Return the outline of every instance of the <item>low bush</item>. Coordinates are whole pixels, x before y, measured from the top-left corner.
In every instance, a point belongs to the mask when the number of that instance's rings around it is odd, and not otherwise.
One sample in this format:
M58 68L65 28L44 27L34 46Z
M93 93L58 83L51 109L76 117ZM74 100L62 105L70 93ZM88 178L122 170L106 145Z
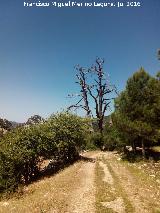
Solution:
M97 132L93 132L90 136L89 139L89 143L93 145L95 147L102 149L104 143L103 136L101 133Z
M95 133L91 133L87 135L86 138L86 143L84 147L82 148L85 150L97 150L97 148L96 143L98 142L94 142L96 141L92 138L94 137L93 134Z
M60 113L50 117L48 120L43 123L39 124L22 127L15 129L7 134L1 139L0 144L0 192L9 191L13 191L20 183L27 184L37 177L39 173L38 163L45 158L51 158L56 161L60 161L67 164L72 162L78 158L81 147L83 147L86 142L85 137L89 128L88 129L88 124L85 119L68 113Z

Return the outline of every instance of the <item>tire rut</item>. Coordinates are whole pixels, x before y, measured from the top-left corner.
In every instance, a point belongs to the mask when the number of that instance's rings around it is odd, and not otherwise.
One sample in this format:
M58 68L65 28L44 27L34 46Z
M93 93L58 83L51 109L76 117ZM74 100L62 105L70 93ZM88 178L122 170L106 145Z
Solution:
M151 201L153 206L153 194L147 191L147 187L146 186L142 186L138 183L138 179L130 173L128 169L122 165L121 164L120 162L116 161L115 160L115 156L114 158L113 153L106 153L102 155L104 156L104 158L108 161L110 166L117 177L118 177L120 185L121 185L133 206L134 208L134 212L138 213L141 212L145 213L149 213L153 212L153 209L151 209ZM155 206L157 206L159 204L155 202Z
M77 182L77 186L73 192L72 191L72 195L69 199L67 212L70 213L95 213L95 182L94 184L95 176L95 162L84 162L81 168L78 172L79 180L81 181ZM98 155L93 155L95 156L90 156L90 157L94 158Z

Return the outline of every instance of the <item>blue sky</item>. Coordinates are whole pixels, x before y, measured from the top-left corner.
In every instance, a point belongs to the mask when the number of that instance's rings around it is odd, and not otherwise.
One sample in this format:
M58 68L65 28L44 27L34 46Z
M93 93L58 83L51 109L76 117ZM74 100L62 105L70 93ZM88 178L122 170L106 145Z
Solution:
M156 57L156 52L160 45L160 0L140 0L141 7L105 8L83 8L70 8L36 7L32 8L24 7L22 0L1 0L0 5L0 109L0 116L7 119L22 122L32 115L39 114L45 117L49 116L53 112L60 111L67 106L74 102L66 98L68 93L77 92L77 85L74 83L75 79L75 74L74 65L78 64L88 67L92 64L97 56L105 58L105 71L109 73L111 81L115 84L120 91L124 89L126 81L130 76L142 66L153 76L160 68L160 62ZM37 2L32 0L25 2ZM108 0L108 2L118 2L114 1ZM51 0L46 1L51 3Z

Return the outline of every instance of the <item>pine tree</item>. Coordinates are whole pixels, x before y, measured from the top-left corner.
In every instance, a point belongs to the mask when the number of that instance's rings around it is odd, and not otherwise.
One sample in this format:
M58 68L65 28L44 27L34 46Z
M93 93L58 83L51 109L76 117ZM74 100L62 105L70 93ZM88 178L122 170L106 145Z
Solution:
M134 150L136 145L140 142L142 147L142 154L145 159L145 147L150 146L157 141L160 136L160 105L160 83L158 79L151 77L142 67L138 72L134 73L132 77L128 79L127 83L126 90L120 94L116 101L115 120L116 125L119 130L123 133L130 143Z

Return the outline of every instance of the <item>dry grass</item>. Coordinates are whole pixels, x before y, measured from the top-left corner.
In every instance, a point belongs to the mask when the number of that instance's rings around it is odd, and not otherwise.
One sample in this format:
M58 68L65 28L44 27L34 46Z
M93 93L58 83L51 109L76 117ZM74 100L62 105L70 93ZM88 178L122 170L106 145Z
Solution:
M106 202L107 201L109 202L115 199L116 197L114 193L112 191L110 185L103 181L104 177L104 172L102 168L100 166L98 162L96 164L96 168L95 173L96 171L96 177L95 181L96 183L96 212L99 213L111 213L115 212L111 209L105 208L102 204L102 202Z
M105 181L105 174L103 169L97 161L96 168L96 212L99 213L111 213L116 211L109 207L113 207L113 203L115 202L115 204L118 210L118 212L134 212L133 206L132 206L130 201L127 198L127 196L125 192L120 184L120 182L118 178L115 174L108 162L103 158L99 160L104 163L105 163L109 171L109 172L113 179L113 184L109 183L110 182ZM122 203L119 201L122 200ZM104 205L107 204L106 206Z
M7 200L1 201L0 204L0 213L8 213L12 212L21 213L26 213L30 212L31 213L50 212L54 213L55 212L66 212L67 206L68 205L67 200L68 197L74 188L76 184L74 180L78 170L84 162L78 162L73 165L67 168L55 175L48 178L45 178L34 183L24 188L24 194L19 198L14 198ZM78 177L75 178L78 179Z
M130 201L127 197L128 197L121 184L120 185L120 181L118 177L115 173L111 166L110 165L107 161L105 161L108 166L110 172L113 178L114 178L116 190L117 190L117 194L123 198L124 203L125 207L125 211L128 213L130 213L134 212L134 209Z
M87 199L95 200L88 195L89 191L85 192L89 182L86 183L88 176L88 181L90 181L90 170L94 171L94 161L87 161L87 157L90 158L100 155L104 156L104 158L99 158L96 163L95 176L96 200L96 213L111 213L115 212L112 207L113 207L115 201L120 210L124 208L123 210L118 212L143 212L141 211L135 211L135 206L137 209L144 209L144 212L160 212L159 206L160 194L160 184L155 180L159 180L159 162L154 163L152 162L129 163L119 160L119 156L112 153L89 152L84 154L84 161L80 161L66 168L55 175L43 179L31 184L24 188L24 192L21 196L12 198L8 200L4 200L0 202L0 213L40 213L44 212L51 213L72 213L71 208L73 204L80 202L81 206L87 203ZM113 181L108 181L109 177L113 179ZM109 172L108 178L105 177ZM92 180L90 189L92 188ZM83 199L79 199L80 196ZM88 210L87 205L86 208Z
M152 147L153 150L157 152L160 152L160 146L156 146Z
M51 177L46 177L33 183L29 185L23 189L23 194L20 196L19 194L15 194L14 197L5 200L5 199L0 202L0 213L15 213L13 212L20 213L41 213L43 212L52 213L56 212L61 213L68 212L70 201L73 196L73 191L79 187L81 181L84 174L81 172L83 165L87 163L84 161L79 161L61 171L55 175L49 176ZM97 152L88 152L83 155L87 158L92 158L92 156L96 156Z
M149 161L142 161L134 163L132 163L125 161L120 160L117 161L113 160L114 164L112 165L118 165L118 170L117 172L120 176L120 168L122 168L122 172L126 171L125 174L127 178L126 181L128 180L125 185L129 188L129 184L131 190L127 191L132 195L134 191L137 192L136 198L137 197L138 198L137 202L133 202L131 198L133 204L137 204L140 200L141 205L138 206L143 206L144 210L144 212L158 212L156 213L160 212L160 206L159 202L160 198L160 181L159 177L160 173L160 162L156 162L148 160ZM122 176L122 180L125 180L125 176Z

